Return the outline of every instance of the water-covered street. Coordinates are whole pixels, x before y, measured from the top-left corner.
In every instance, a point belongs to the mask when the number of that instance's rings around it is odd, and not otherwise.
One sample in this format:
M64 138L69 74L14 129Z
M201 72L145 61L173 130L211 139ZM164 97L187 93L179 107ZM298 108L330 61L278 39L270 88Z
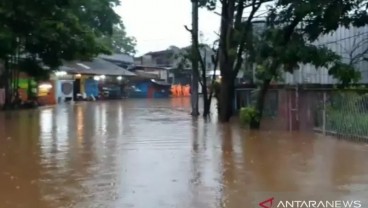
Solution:
M0 208L62 208L66 207L81 208L172 208L231 208L256 207L257 194L261 192L290 192L302 194L333 193L338 199L347 198L362 199L368 197L368 146L313 134L293 133L278 131L249 132L236 124L226 125L200 120L194 120L189 116L190 108L190 100L178 98L169 100L133 100L81 103L34 110L7 112L0 112Z

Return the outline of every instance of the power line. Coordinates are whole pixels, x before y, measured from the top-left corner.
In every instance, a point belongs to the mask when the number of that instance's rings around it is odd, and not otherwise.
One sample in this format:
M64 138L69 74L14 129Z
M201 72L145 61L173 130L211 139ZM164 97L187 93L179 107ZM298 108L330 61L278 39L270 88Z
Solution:
M327 45L336 43L341 42L341 41L350 39L361 36L367 34L368 36L368 32L365 32L361 33L354 35L343 38L336 40L324 43L317 44L320 45Z

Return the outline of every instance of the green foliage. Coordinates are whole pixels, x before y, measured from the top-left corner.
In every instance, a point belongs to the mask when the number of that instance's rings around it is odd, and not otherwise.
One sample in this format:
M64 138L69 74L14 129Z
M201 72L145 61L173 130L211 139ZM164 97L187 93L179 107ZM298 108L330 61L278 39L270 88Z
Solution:
M182 49L179 53L174 53L172 54L172 58L174 59L177 64L176 68L175 68L171 71L173 72L175 76L180 76L186 70L191 67L191 63L190 62L192 58L191 55L191 49L189 48L184 48L186 49Z
M359 6L363 4L361 0L349 1L340 1L333 4L328 0L310 0L306 1L292 0L278 0L274 8L269 9L269 13L264 31L260 36L254 37L252 42L254 50L252 55L253 61L264 67L259 70L258 80L271 79L275 79L278 77L280 68L291 73L295 70L299 69L300 64L311 64L318 68L324 67L329 69L329 74L340 80L341 86L346 86L359 80L360 74L353 66L343 63L340 56L323 46L313 45L312 42L322 35L334 31L340 26L349 26L359 21L361 26L368 24L368 18L363 25L364 16L368 17L365 10ZM367 4L368 1L363 1Z
M101 38L101 42L108 47L109 50L115 53L124 53L128 54L133 55L136 53L136 39L133 37L127 36L124 25L123 24L119 24L114 26L112 36L105 36Z
M360 95L353 93L344 92L334 96L332 96L331 103L327 111L327 117L326 130L336 132L340 134L354 136L368 136L368 94L364 95Z
M337 29L340 25L347 26L351 24L362 26L366 25L367 21L366 20L367 14L366 10L367 2L366 0L344 0L331 2L331 0L309 0L305 1L291 0L278 0L275 7L272 11L271 22L275 23L275 19L278 25L288 23L287 25L290 25L294 23L301 23L304 25L301 29L307 36L310 41L316 40L321 34L326 34Z
M265 60L265 62L257 64L256 69L256 79L260 81L267 79L272 79L273 77L273 73L272 75L268 69L269 66L267 62Z
M339 62L330 68L329 73L331 75L332 75L339 80L340 80L341 84L340 86L345 87L349 86L350 83L353 82L355 83L359 81L361 77L361 76L360 72L355 69L354 66L347 64Z
M216 7L217 0L198 0L199 6L201 7L205 7L210 10L214 10Z
M194 58L196 58L195 55L197 54L193 54L191 46L186 48L180 49L179 53L174 53L173 58L174 59L177 61L177 67L178 68L174 69L174 73L179 73L182 71L191 67L191 63ZM202 52L208 48L209 48L209 46L205 44L199 44L199 48L200 52ZM207 57L203 57L202 53L200 58L199 56L198 59L204 59ZM205 54L208 56L211 54ZM207 67L207 65L204 66Z
M240 109L240 121L245 124L248 124L253 121L260 121L260 115L258 110L254 107L244 107Z
M328 113L328 121L326 125L326 128L331 131L337 132L337 133L345 135L358 136L364 136L368 135L368 116L365 114L356 114L346 113L339 111L334 110L330 110Z
M257 1L247 0L201 0L199 5L212 9L216 8L216 3L221 4L221 19L220 42L220 63L221 69L227 82L231 82L235 79L237 71L241 66L244 58L248 61L257 65L257 77L263 92L267 92L268 87L271 80L280 79L281 72L285 71L293 73L302 64L309 64L313 65L317 68L325 68L329 69L329 73L339 80L343 87L355 82L359 79L359 73L355 70L353 66L345 64L337 54L325 47L312 44L322 35L330 34L341 26L349 27L352 26L363 26L368 25L367 0L341 0L337 1L325 0L273 0L273 6L266 7L267 11L267 16L265 26L262 31L258 30L258 34L253 34L253 26L248 24L263 3L272 1L262 0ZM247 13L248 17L243 17L244 8L251 8L251 12ZM263 108L260 102L265 99L261 98L255 106L258 108ZM220 120L227 120L229 116L224 114ZM232 102L232 99L224 99L224 102ZM264 109L257 109L261 114ZM221 112L231 112L226 109ZM264 93L258 96L264 96Z
M19 65L20 71L27 73L29 76L34 77L37 81L42 80L46 80L49 78L49 74L50 74L48 69L44 67L42 67L42 63L40 63L33 59L28 58L20 60Z
M0 3L0 60L6 63L4 73L2 78L6 90L5 95L5 104L4 108L9 108L13 103L12 97L16 91L16 86L18 79L19 71L23 71L38 79L46 79L51 71L57 68L62 64L64 60L90 59L99 54L104 53L110 53L109 49L104 43L100 41L101 37L111 36L113 32L113 26L120 23L120 17L114 12L113 7L119 4L119 0L2 0Z
M81 0L65 1L43 0L14 0L10 1L0 1L0 59L6 59L16 54L20 54L27 57L40 59L44 64L52 69L61 65L63 60L86 59L90 58L100 53L108 53L108 48L99 41L99 37L106 36L112 34L113 25L120 23L120 17L113 11L113 6L118 4L119 0Z

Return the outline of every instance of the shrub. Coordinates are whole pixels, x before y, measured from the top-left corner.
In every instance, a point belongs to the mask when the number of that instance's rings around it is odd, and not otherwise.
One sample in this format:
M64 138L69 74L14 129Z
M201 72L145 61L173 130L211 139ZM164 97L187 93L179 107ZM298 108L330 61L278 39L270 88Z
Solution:
M344 135L367 136L368 134L368 121L367 106L368 99L367 95L361 95L353 93L339 93L339 94L332 96L330 105L327 110L327 115L326 126L327 130L336 132Z
M362 136L367 136L368 134L368 115L363 113L355 113L343 112L334 110L330 110L328 113L327 118L327 127L326 125L327 130L334 131L341 134L351 135Z
M259 121L259 114L255 108L253 107L244 107L240 109L240 115L239 113L240 119L240 120L242 123L249 124L254 118L257 121Z

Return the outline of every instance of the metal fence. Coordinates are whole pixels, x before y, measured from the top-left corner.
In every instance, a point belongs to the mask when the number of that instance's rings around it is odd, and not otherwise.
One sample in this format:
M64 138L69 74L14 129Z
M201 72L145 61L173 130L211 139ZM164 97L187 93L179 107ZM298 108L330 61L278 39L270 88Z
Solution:
M360 92L360 93L352 91L332 91L328 92L323 92L322 100L321 97L315 97L319 99L319 105L316 106L314 110L315 114L317 115L315 127L322 132L328 134L332 134L339 137L343 137L361 139L368 139L368 93Z
M290 117L288 121L291 127L290 130L312 130L342 138L350 138L368 141L368 95L367 91L327 89L299 89L297 92L297 96L291 102L298 103L292 112L291 105L286 106L289 112ZM293 91L288 90L289 96Z
M347 138L361 139L368 142L368 91L359 90L339 90L331 88L327 89L314 89L290 87L286 87L281 89L273 89L269 91L266 97L264 112L264 118L274 118L275 122L282 123L281 127L288 130L315 131L340 137ZM243 107L250 106L254 103L255 97L255 89L238 89L236 92L236 106L237 110Z
M237 89L235 94L236 98L235 107L236 111L238 111L242 108L244 107L248 107L254 105L256 101L256 96L255 96L258 91L257 89L249 88L243 88L241 89ZM278 115L279 99L279 91L277 90L271 89L273 90L269 90L265 98L265 102L263 115L266 117L275 117Z

